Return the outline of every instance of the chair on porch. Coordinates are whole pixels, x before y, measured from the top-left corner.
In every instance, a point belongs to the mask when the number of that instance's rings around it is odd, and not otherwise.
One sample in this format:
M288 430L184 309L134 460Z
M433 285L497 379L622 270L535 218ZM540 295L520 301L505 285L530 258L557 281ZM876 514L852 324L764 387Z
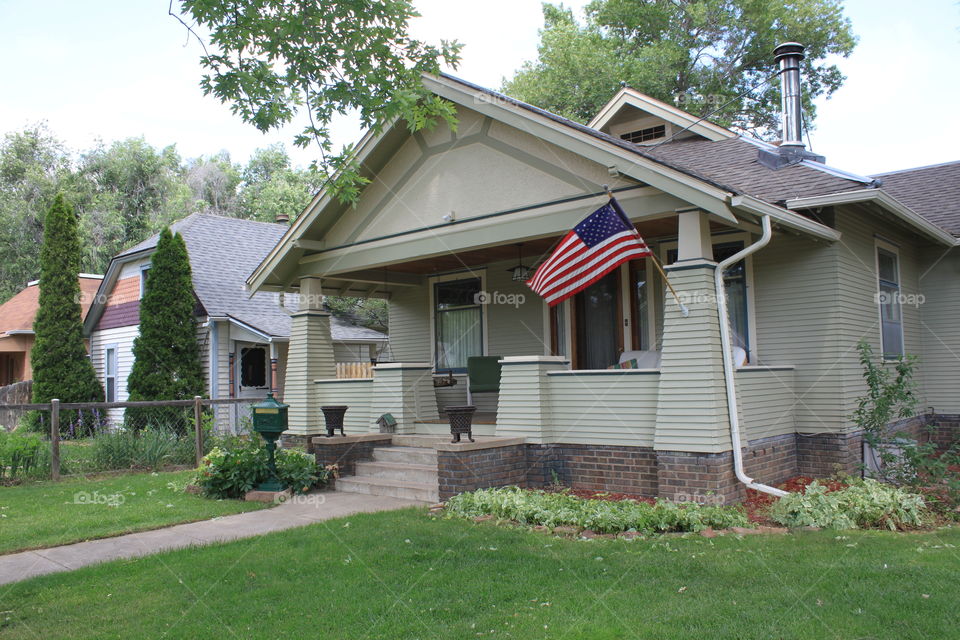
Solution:
M499 393L500 387L501 368L500 361L503 356L472 356L467 359L467 404L473 404L473 393Z

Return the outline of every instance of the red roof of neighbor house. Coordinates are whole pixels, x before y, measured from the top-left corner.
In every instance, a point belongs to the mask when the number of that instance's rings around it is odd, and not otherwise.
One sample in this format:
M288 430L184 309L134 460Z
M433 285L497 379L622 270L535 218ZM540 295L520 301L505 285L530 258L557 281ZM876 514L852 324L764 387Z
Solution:
M36 282L31 284L0 306L0 335L12 331L32 331L35 316L38 308L39 288ZM95 297L103 277L82 275L78 279L81 291L81 305L82 317L85 317L87 312Z

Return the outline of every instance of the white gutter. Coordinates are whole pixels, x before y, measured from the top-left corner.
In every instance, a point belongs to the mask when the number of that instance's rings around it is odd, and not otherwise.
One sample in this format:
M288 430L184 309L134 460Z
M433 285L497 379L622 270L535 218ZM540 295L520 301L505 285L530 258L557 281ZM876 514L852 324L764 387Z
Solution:
M717 299L723 364L730 426L730 432L733 451L734 468L737 479L752 489L780 497L787 496L788 492L756 482L744 472L738 408L735 384L733 358L728 313L723 275L727 268L759 250L768 244L772 236L772 228L770 215L763 215L761 219L762 235L758 241L749 245L739 252L727 258L718 264L715 271L715 290Z

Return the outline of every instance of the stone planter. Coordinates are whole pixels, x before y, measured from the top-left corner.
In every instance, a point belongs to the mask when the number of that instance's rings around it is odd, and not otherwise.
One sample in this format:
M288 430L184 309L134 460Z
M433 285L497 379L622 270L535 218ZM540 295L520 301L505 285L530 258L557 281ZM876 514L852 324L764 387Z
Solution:
M326 425L327 437L334 437L336 429L340 431L340 435L344 437L344 416L349 406L341 405L328 405L326 406L321 406Z
M466 405L464 406L448 406L444 409L448 417L452 436L453 436L452 443L457 443L461 441L461 435L466 433L470 442L474 442L472 434L472 419L477 407L473 405Z

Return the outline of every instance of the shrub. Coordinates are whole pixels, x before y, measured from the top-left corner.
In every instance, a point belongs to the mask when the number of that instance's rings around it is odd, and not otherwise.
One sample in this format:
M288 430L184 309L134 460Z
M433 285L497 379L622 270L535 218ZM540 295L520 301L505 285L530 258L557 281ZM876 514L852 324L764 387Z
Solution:
M746 515L740 508L659 501L654 504L629 501L607 501L581 498L565 493L552 493L508 487L504 488L484 489L455 496L447 502L447 512L455 516L470 517L489 515L530 525L559 526L574 526L602 533L617 533L627 531L635 531L646 534L656 533L698 531L711 527L726 528L733 526L749 526Z
M22 434L8 433L0 429L0 481L10 481L19 480L36 472L44 448L44 444L40 437L32 434Z
M257 439L235 442L236 446L229 448L216 447L205 456L197 473L195 482L208 497L219 498L241 498L249 491L268 478L267 453L261 441ZM312 456L299 451L282 449L275 452L278 476L281 482L296 493L302 493L327 481L330 472L318 466Z
M894 530L924 526L930 519L923 497L901 488L895 487L867 478L856 482L845 488L834 491L816 481L807 486L805 493L791 493L769 507L768 515L775 521L786 526L812 526L834 529L883 528Z

